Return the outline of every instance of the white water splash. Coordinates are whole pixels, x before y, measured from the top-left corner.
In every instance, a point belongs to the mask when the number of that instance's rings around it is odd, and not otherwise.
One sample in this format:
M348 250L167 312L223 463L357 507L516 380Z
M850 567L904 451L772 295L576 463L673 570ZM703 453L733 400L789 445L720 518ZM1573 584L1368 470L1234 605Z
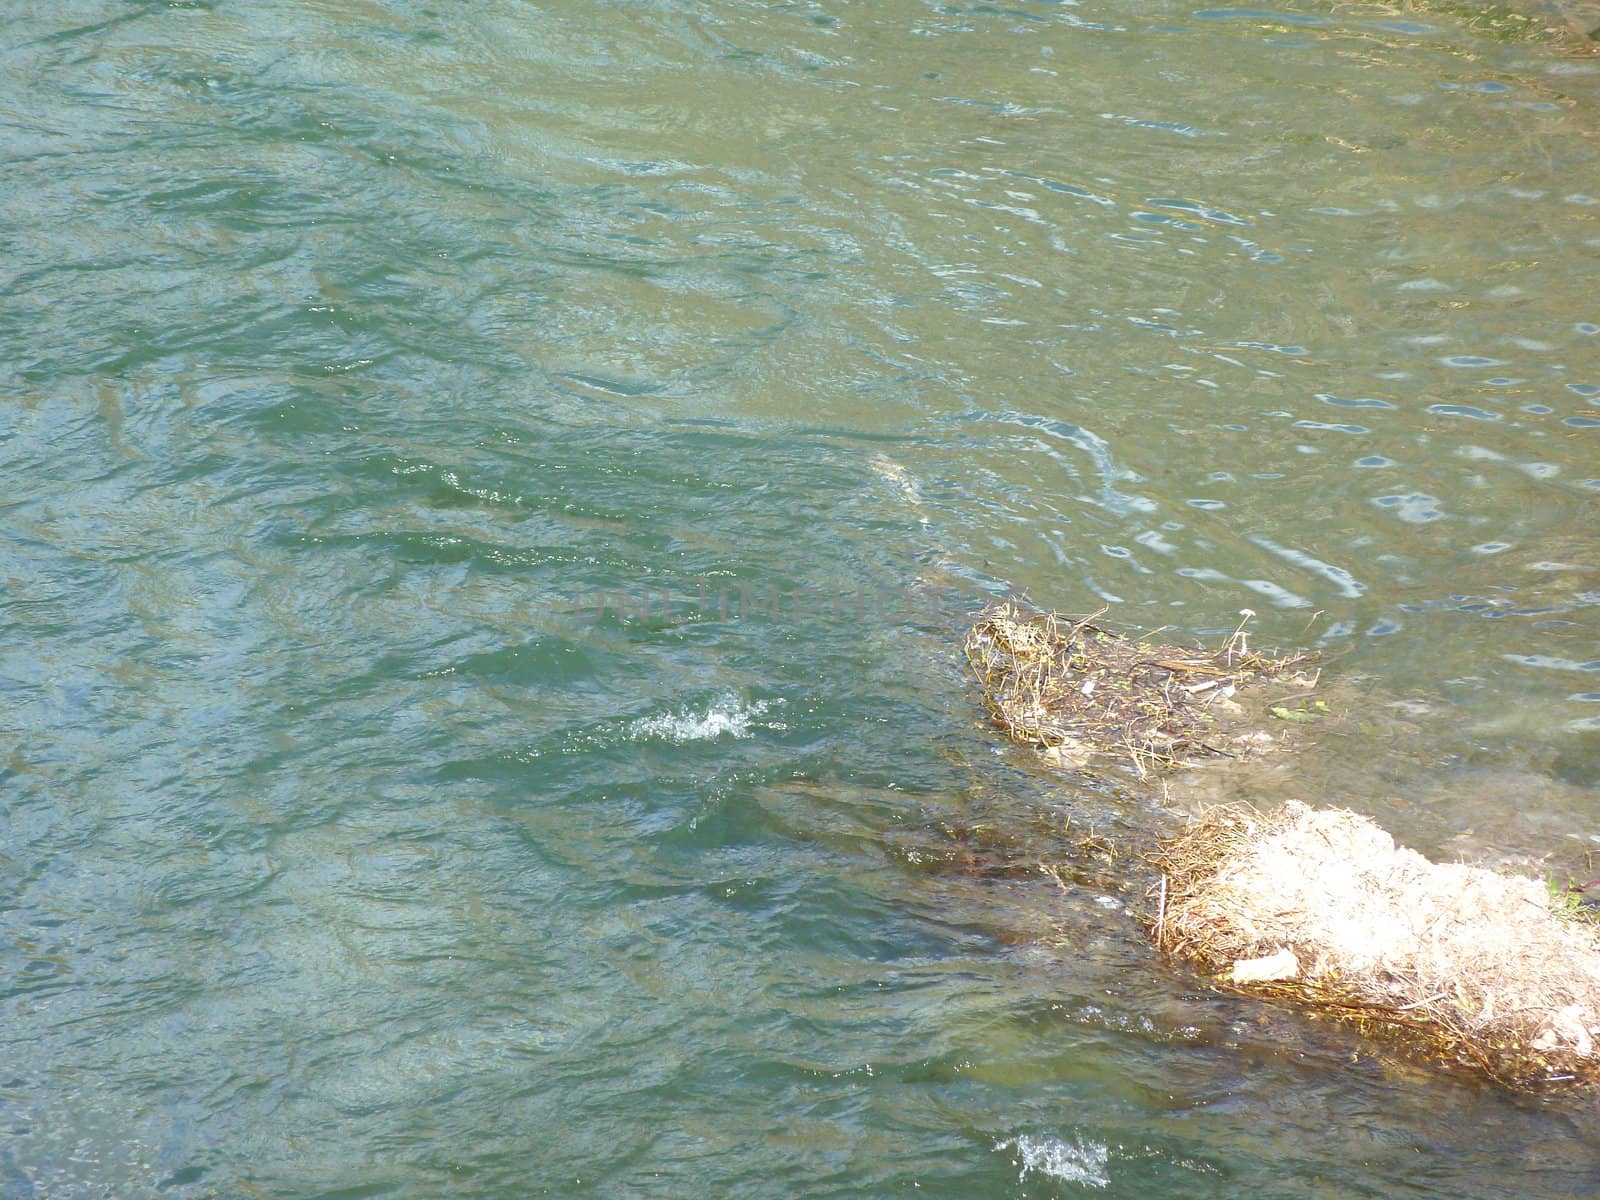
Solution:
M725 735L742 738L750 736L752 721L766 712L772 706L770 701L745 702L737 696L728 695L713 703L701 714L688 709L639 719L629 724L629 735L636 740L656 739L677 743L714 740Z
M997 1150L1013 1150L1016 1156L1013 1160L1019 1167L1019 1181L1032 1171L1064 1181L1097 1188L1107 1187L1110 1181L1107 1173L1108 1149L1107 1145L1076 1135L1070 1142L1048 1136L1036 1137L1026 1134L1020 1134L1013 1139L995 1144Z

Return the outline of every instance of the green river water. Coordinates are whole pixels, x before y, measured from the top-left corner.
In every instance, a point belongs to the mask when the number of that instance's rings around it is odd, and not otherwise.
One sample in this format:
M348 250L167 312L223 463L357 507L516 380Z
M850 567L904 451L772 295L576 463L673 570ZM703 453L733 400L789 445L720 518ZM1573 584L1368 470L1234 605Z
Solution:
M93 1197L1576 1197L1600 1194L1600 1113L1592 1101L1512 1097L1392 1059L1350 1033L1226 995L1147 950L1133 915L1143 882L1130 864L1041 875L1084 827L1131 845L1165 821L1156 786L1063 779L987 731L958 654L970 610L1009 593L1186 638L1229 632L1249 607L1258 644L1321 648L1336 719L1268 766L1204 774L1210 793L1351 804L1428 854L1600 873L1600 318L1600 59L1472 17L1353 4L1210 10L1172 3L309 0L5 0L0 23L0 1200Z

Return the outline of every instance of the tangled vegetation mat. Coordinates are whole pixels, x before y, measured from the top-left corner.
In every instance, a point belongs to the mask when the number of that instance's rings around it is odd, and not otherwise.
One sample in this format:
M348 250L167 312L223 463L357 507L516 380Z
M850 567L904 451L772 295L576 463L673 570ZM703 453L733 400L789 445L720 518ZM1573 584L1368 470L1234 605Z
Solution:
M1075 619L1052 612L1028 612L1012 602L986 608L968 634L963 647L992 719L1015 741L1051 751L1080 766L1097 755L1126 759L1143 775L1149 766L1180 766L1193 759L1211 756L1238 757L1267 735L1241 735L1237 724L1243 710L1231 699L1238 689L1256 681L1289 676L1315 659L1313 654L1274 656L1251 650L1242 624L1219 649L1156 643L1127 637L1093 624L1103 613Z
M1292 800L1267 815L1242 806L1218 806L1194 818L1185 832L1163 844L1151 861L1162 875L1150 898L1148 924L1157 947L1215 972L1223 985L1250 995L1286 999L1437 1057L1470 1066L1502 1084L1521 1089L1600 1082L1600 941L1590 910L1539 880L1462 864L1436 863L1403 846L1369 819L1344 809L1313 809Z
M1557 891L1540 880L1462 864L1437 864L1401 846L1369 819L1343 809L1314 809L1292 800L1265 813L1237 803L1207 809L1144 858L1159 874L1144 910L1145 929L1158 949L1201 966L1225 988L1256 997L1285 1000L1436 1060L1459 1064L1517 1090L1600 1084L1600 912L1583 902L1588 888ZM1242 624L1218 649L1158 643L1117 634L1094 623L1102 614L1073 619L1008 603L985 609L965 639L965 652L993 721L1015 741L1053 752L1081 767L1098 756L1130 762L1140 773L1215 756L1239 757L1278 740L1262 726L1316 717L1302 690L1316 682L1299 671L1314 655L1276 656L1253 651ZM1246 706L1231 698L1251 685L1275 680Z

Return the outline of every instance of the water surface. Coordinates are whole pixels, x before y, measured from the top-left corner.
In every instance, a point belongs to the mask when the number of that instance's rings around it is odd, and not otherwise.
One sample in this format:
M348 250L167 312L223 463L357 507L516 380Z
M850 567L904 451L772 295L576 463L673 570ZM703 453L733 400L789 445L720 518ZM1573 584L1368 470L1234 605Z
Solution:
M1491 25L1364 6L1205 10L1168 3L599 3L13 3L0 38L0 632L0 1196L1274 1196L1563 1197L1600 1191L1593 1107L1512 1099L1393 1060L1350 1035L1219 995L1141 946L1136 869L1069 855L1085 828L1131 847L1164 821L1153 787L1066 784L983 730L956 651L966 608L1009 592L1191 637L1230 631L1248 607L1260 642L1323 648L1343 719L1293 759L1216 782L1219 792L1352 803L1427 852L1587 869L1600 773L1600 291L1600 63L1553 42L1503 40Z

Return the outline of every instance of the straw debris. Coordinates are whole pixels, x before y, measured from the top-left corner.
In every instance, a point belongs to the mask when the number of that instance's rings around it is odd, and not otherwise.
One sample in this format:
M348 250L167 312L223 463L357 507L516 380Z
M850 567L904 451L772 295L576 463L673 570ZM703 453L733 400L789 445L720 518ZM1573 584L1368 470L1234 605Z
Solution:
M1236 756L1271 736L1258 732L1241 736L1230 731L1228 718L1243 711L1230 699L1239 687L1256 680L1281 676L1314 659L1313 655L1274 657L1251 650L1243 622L1219 650L1139 641L1093 624L1105 610L1078 619L1053 612L1029 612L1014 603L1003 603L985 608L965 639L964 650L993 720L1015 741L1053 752L1056 757L1080 766L1098 755L1130 760L1142 777L1149 766L1177 767L1202 756Z
M1159 949L1193 961L1217 975L1219 984L1250 995L1290 999L1443 1060L1464 1064L1514 1089L1600 1082L1600 941L1594 923L1576 918L1544 882L1459 864L1436 864L1401 846L1371 820L1343 809L1316 810L1292 801L1269 815L1233 805L1207 810L1152 857L1162 877L1150 895L1149 930Z

